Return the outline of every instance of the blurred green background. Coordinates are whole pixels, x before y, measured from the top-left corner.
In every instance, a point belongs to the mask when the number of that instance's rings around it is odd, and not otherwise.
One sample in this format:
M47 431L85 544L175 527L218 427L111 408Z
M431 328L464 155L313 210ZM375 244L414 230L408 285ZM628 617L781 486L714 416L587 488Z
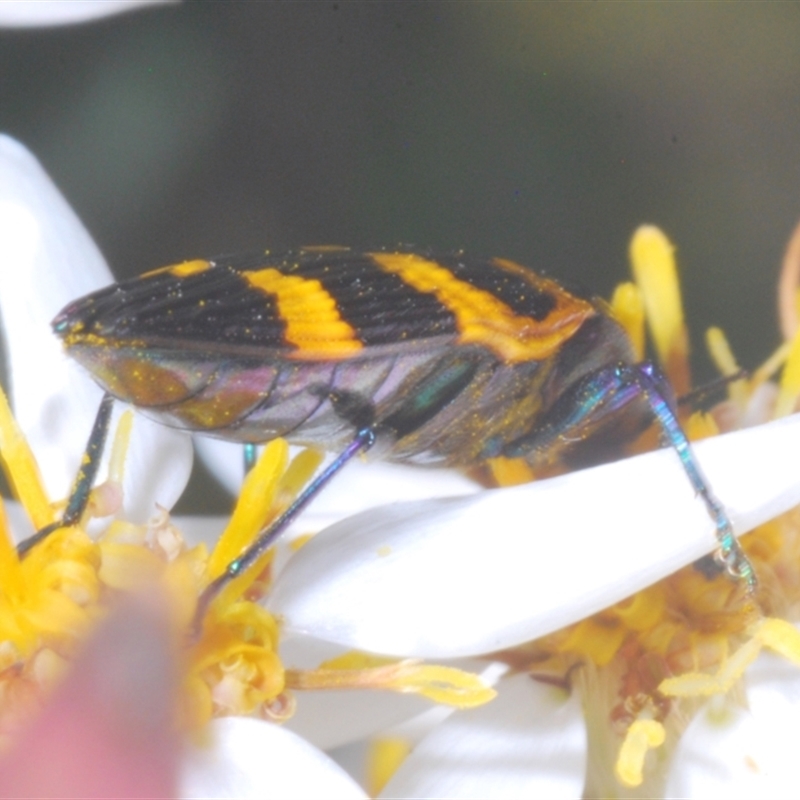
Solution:
M244 250L322 243L365 245L406 243L509 257L606 294L627 275L627 242L642 221L660 224L677 245L700 381L713 375L702 348L701 332L711 323L725 327L744 366L754 366L779 342L774 311L775 280L785 242L800 213L800 3L755 3L338 2L186 2L73 27L0 32L0 127L33 149L79 213L119 277L188 258Z

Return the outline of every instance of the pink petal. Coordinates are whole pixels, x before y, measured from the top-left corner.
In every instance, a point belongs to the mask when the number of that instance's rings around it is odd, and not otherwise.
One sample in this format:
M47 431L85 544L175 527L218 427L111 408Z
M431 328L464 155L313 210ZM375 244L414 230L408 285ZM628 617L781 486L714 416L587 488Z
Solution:
M177 686L172 638L157 594L148 599L140 597L121 604L90 641L63 684L0 764L0 797L115 798L163 798L175 796L180 744L173 728Z

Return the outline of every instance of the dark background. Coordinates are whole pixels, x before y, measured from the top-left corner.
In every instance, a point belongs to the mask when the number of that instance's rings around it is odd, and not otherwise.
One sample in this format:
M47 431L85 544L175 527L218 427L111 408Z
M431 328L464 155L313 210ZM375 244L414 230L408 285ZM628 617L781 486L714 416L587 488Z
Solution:
M363 245L406 243L509 257L606 294L628 274L626 251L631 232L642 222L658 223L677 244L700 381L714 375L702 350L701 332L711 323L724 326L743 365L754 367L778 342L773 290L784 244L800 213L800 4L748 3L339 2L185 2L78 26L0 32L0 126L35 152L76 209L119 277L189 258L227 252L320 243Z

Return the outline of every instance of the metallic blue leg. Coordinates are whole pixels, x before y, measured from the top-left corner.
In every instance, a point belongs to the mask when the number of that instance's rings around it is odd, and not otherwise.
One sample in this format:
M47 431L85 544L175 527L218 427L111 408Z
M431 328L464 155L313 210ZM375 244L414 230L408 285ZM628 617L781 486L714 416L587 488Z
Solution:
M674 411L670 387L659 369L649 361L633 365L621 364L600 370L584 379L573 392L568 402L561 401L553 417L536 430L506 447L503 454L512 457L520 457L534 450L546 451L559 437L579 438L610 413L639 398L646 399L667 441L676 452L693 487L704 503L715 526L719 547L714 556L717 563L733 578L744 581L750 592L756 588L756 577L752 566L742 550L734 534L731 523L722 505L713 494L698 464Z
M243 455L244 459L244 469L245 475L249 473L252 468L254 467L257 460L257 449L255 443L246 443L244 446L244 451Z
M226 584L243 573L257 561L285 530L292 521L305 507L354 456L369 449L375 443L376 433L373 426L361 429L348 447L310 482L284 513L263 530L257 538L243 554L229 564L224 572L207 586L199 598L194 621L194 630L199 631L207 609L210 604Z
M669 443L678 454L684 469L694 489L702 499L716 527L716 534L719 544L715 558L731 577L744 581L750 591L755 590L757 581L754 570L736 539L731 523L722 505L714 495L698 464L685 434L659 386L664 384L664 379L652 364L646 362L619 371L621 380L635 381L640 387L664 433Z

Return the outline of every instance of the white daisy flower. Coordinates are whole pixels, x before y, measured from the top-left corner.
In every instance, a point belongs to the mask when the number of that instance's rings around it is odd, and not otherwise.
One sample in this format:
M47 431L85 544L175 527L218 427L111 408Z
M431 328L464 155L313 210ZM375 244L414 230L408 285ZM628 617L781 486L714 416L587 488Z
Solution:
M391 656L451 659L503 650L492 659L509 664L517 672L499 680L497 700L480 709L453 713L429 729L384 789L385 796L570 796L643 790L711 792L715 774L728 786L752 761L778 786L783 780L776 749L753 747L791 708L795 680L784 667L761 672L750 716L734 715L733 732L711 743L697 710L706 696L727 693L764 646L795 658L794 636L777 617L792 618L785 550L790 549L793 517L769 522L800 502L800 486L788 461L800 434L800 421L790 417L697 443L701 467L728 510L739 535L758 527L773 534L747 549L763 581L759 607L725 576L712 581L711 601L701 575L691 567L656 583L716 548L713 526L670 449L522 487L482 491L467 483L411 483L404 502L350 516L319 534L295 553L266 590L268 607L282 619L283 632L316 666L321 657L307 655L314 642ZM0 296L17 415L44 472L42 497L65 495L83 450L99 394L52 342L47 323L65 302L111 280L95 247L33 158L21 146L5 138L0 142ZM322 694L316 709L329 718L326 730L312 711L294 722L306 739L265 721L232 717L212 722L216 745L183 763L186 796L364 795L311 741L329 748L385 731L422 710L420 704L369 703L340 693L336 710ZM440 699L461 693L476 705L480 688L456 672L375 657L347 655L316 668L285 670L274 648L278 629L251 604L247 624L264 625L258 657L247 662L250 673L208 666L196 650L179 710L205 719L227 702L236 714L253 707L274 718L288 713L286 689L378 686ZM192 456L185 436L135 421L147 438L125 461L123 518L144 521L156 502L168 509L183 489ZM106 570L72 586L66 607L73 614L76 585L85 595L123 587L127 579L120 553L139 529L158 542L173 589L193 584L197 570L221 569L236 553L241 518L211 557L175 545L167 519L161 525L133 526L82 547L98 547ZM263 494L263 473L283 474L286 453L276 444L261 463L250 497ZM334 482L326 521L370 505L338 491ZM51 638L37 664L62 663ZM675 623L673 598L681 601L686 618ZM207 629L231 619L220 613L205 620ZM284 754L267 770L263 752ZM15 598L13 619L30 617ZM30 642L10 639L17 656ZM701 623L711 620L716 638L709 638ZM362 492L374 503L387 496ZM39 499L39 515L53 514Z

